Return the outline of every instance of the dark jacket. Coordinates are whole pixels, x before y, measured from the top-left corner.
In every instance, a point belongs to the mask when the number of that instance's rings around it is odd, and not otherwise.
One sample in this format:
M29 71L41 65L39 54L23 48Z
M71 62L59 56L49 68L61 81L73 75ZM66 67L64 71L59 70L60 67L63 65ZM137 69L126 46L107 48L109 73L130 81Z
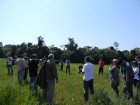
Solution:
M42 89L46 88L47 84L46 81L45 68L47 64L47 61L45 61L41 67L36 80L37 85L40 86L41 90Z
M49 60L48 59L47 64L45 67L45 74L46 80L56 80L54 79L58 80L58 78L56 66L55 62L53 60Z

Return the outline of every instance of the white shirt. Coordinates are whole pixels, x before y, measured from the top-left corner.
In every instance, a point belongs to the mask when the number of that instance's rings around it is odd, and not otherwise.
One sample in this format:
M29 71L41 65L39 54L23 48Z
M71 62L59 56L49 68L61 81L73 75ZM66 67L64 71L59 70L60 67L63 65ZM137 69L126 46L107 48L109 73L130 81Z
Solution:
M8 65L12 65L13 57L8 57L7 59L7 63Z
M134 79L139 80L139 75L138 77L139 69L138 67L134 67L133 70L135 74L134 75Z
M83 67L82 72L84 72L83 80L88 81L92 79L93 79L94 68L92 63L88 62L86 63L85 63Z
M66 61L66 66L70 66L70 60L68 58Z
M18 71L26 70L25 69L25 60L22 58L17 58L17 61L16 59L15 64L17 64L17 67Z

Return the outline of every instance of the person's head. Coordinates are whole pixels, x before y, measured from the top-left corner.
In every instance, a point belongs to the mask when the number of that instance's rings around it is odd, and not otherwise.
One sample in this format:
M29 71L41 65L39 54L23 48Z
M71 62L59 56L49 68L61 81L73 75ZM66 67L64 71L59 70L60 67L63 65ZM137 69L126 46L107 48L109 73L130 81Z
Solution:
M37 59L37 55L36 54L32 54L31 58L33 59Z
M23 53L23 57L27 57L27 53Z
M133 67L137 67L138 65L139 64L135 61L133 61L132 64Z
M54 60L54 54L49 54L48 57L49 60Z
M118 65L118 60L117 59L113 59L112 61L113 65Z
M119 58L118 61L118 65L123 66L125 63L125 61L121 58Z
M136 56L135 59L138 63L140 60L140 56Z
M87 55L84 59L85 62L90 62L90 57L88 56Z

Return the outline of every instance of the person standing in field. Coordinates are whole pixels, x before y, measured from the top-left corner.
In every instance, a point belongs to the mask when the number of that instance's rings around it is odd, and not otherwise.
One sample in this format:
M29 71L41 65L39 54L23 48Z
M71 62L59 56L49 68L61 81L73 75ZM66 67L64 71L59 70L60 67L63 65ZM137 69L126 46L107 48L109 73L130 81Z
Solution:
M63 60L60 60L60 68L63 73L63 67L64 63Z
M136 56L135 59L138 65L137 65L139 69L138 75L139 79L139 81L137 81L137 87L140 88L140 56Z
M84 100L85 102L88 101L89 96L88 93L88 89L90 89L90 93L93 95L94 94L93 83L93 79L94 67L92 63L90 63L90 56L89 58L88 56L84 58L84 61L85 63L83 67L82 72L84 74L83 78L84 92Z
M32 58L29 63L29 71L30 81L29 85L30 89L36 92L37 94L37 87L36 80L37 76L38 72L37 74L38 70L38 66L39 62L37 58L37 55L36 54L32 54L31 58Z
M23 55L21 55L19 59L18 57L15 62L16 66L17 64L18 74L18 81L20 85L22 83L24 79L25 65L25 61L23 57Z
M70 60L68 59L66 59L66 74L68 70L69 74L70 74Z
M99 63L98 61L99 71L98 75L100 75L101 72L103 76L104 63L104 62L100 57Z
M54 55L53 54L49 54L48 57L48 61L47 59L46 64L44 61L45 66L44 64L45 68L45 75L47 87L43 89L43 100L45 101L50 105L54 104L53 103L53 100L55 88L55 79L57 84L58 82L58 78L56 65L54 61Z
M118 65L118 60L117 59L113 59L113 60L109 68L110 77L110 81L111 87L112 87L114 91L114 95L118 97L119 96L119 92L118 88L120 80L119 73L119 69L120 69Z
M29 66L28 63L29 65L30 58L26 55L28 54L24 53L23 56L25 60L25 68L24 77L24 81L27 82L27 78Z
M118 63L121 67L123 75L124 82L123 85L123 94L125 97L126 95L128 99L133 98L133 85L134 73L132 68L130 64L122 59L120 59L119 58Z
M7 63L8 75L13 75L13 67L12 62L13 64L13 57L12 57L9 55L6 62Z
M135 61L132 62L132 63L134 74L134 87L138 87L139 77L138 75L139 71L138 63Z

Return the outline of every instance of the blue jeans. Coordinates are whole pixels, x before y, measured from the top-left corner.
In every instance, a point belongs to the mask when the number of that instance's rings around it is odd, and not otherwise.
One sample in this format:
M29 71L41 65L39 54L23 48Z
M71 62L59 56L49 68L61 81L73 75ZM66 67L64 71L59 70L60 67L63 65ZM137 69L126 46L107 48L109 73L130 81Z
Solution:
M47 80L46 83L47 83L47 87L44 89L43 90L43 99L47 101L47 103L51 105L53 102L54 93L55 87L55 80Z
M8 71L9 76L10 74L13 75L13 69L12 65L7 65Z
M89 96L88 93L88 87L90 89L90 93L93 94L94 94L93 85L93 79L92 79L88 81L83 80L85 81L83 81L84 89L84 100L87 101L88 101Z
M37 91L37 89L36 78L38 77L34 76L32 77L30 77L30 81L29 85L30 89L32 89L36 91Z

